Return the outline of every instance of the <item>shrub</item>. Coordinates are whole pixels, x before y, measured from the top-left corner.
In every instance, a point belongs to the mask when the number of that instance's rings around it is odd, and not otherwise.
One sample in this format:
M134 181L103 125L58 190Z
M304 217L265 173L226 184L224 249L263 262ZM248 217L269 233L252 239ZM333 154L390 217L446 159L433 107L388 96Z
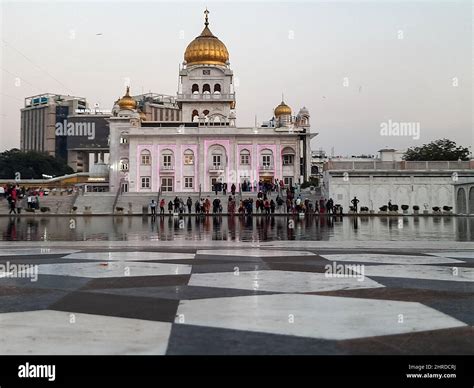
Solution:
M405 211L409 209L409 206L407 205L401 205L401 209Z
M73 206L72 209L73 211L77 211L78 207L77 209L77 206Z
M361 207L360 210L363 211L369 211L369 208L367 207Z
M381 207L378 209L381 211L387 211L388 207L389 206L385 205Z
M34 213L35 211L35 209L31 208L25 208L25 212Z
M438 206L434 207L431 209L435 212L439 212L440 211L440 207L436 207Z
M415 205L413 206L413 210L418 211L420 209L419 206Z
M309 183L311 182L305 181L301 184L300 188L303 189L310 187L313 184Z
M443 210L446 211L451 211L452 209L452 207L448 206L443 206Z
M42 213L49 212L50 210L50 208L48 207L41 207L40 210Z
M116 207L116 210L119 212L123 211L125 209L122 207Z
M399 209L398 205L392 205L392 211L398 211Z

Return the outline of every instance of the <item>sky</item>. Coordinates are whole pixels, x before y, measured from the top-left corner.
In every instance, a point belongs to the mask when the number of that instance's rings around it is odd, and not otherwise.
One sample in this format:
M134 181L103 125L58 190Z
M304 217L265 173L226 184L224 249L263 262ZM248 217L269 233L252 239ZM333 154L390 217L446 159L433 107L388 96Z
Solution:
M474 145L473 112L473 5L471 1L289 1L193 2L137 1L0 1L0 151L20 146L20 112L25 97L46 92L86 97L91 105L98 103L102 109L111 109L114 100L124 94L124 83L130 80L132 94L151 92L176 95L179 71L186 46L203 30L203 10L208 6L211 31L224 42L230 54L230 61L237 83L237 126L250 126L270 118L282 95L295 114L305 105L311 114L311 131L319 134L312 141L312 148L336 155L376 154L381 147L401 149L421 145L436 139L447 137L466 147Z

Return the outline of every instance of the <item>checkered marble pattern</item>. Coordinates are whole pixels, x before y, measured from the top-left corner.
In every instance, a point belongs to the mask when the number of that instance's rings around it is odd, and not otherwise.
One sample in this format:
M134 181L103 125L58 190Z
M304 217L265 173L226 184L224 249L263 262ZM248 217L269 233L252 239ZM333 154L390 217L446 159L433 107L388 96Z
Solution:
M474 251L425 251L393 249L324 249L284 247L194 249L190 247L160 248L114 248L81 249L0 248L0 324L0 354L11 354L313 354L474 354ZM37 281L1 270L8 265L37 265ZM326 277L327 268L345 268L344 276Z

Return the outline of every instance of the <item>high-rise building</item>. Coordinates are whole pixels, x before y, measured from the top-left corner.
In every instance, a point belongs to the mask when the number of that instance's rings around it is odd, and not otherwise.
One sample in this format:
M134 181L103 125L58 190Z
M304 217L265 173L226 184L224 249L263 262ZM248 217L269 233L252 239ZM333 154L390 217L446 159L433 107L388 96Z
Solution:
M32 150L46 152L50 155L60 157L67 162L67 136L56 136L56 123L62 123L68 116L78 110L87 108L86 98L47 93L25 98L24 108L21 109L21 137L20 144L21 150L27 151Z

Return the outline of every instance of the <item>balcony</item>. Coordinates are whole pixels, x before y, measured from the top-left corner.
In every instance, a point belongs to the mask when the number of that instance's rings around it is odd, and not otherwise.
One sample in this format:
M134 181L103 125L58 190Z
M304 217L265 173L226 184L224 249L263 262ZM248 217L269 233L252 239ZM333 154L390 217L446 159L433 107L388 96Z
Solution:
M234 93L226 94L197 93L195 94L178 94L176 98L180 101L203 101L201 100L207 101L211 100L224 101L234 101L235 99L235 95Z
M165 166L161 166L160 171L162 173L174 173L174 166L172 165L167 165Z
M274 170L274 166L272 165L260 165L260 171L262 171L273 172Z
M225 169L226 168L222 165L211 165L209 168L209 173L223 173Z

